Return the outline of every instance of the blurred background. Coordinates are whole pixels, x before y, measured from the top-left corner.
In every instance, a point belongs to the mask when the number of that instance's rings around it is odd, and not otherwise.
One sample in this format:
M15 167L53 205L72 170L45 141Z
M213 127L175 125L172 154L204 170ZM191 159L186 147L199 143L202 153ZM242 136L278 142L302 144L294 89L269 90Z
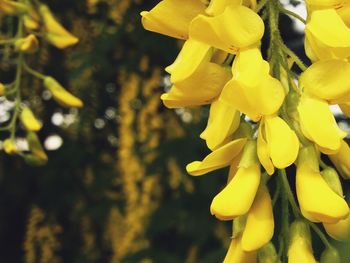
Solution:
M208 107L189 109L168 110L161 104L160 95L170 87L169 79L163 68L172 63L182 43L173 39L146 31L141 26L139 13L143 10L150 10L159 1L133 0L50 0L45 1L64 26L80 39L79 45L63 50L59 50L42 42L38 53L28 56L28 63L34 68L57 79L73 93L82 99L85 105L81 110L62 109L51 99L51 95L43 90L41 81L25 74L22 90L23 98L32 105L35 113L43 121L44 126L39 135L49 157L49 163L42 167L31 167L20 158L0 153L0 262L9 263L23 262L28 263L74 263L105 262L143 263L160 262L169 263L220 262L225 255L231 232L231 223L218 221L210 215L209 208L212 198L225 185L227 170L223 169L202 177L194 178L187 175L184 169L187 163L203 158L208 152L204 142L199 139L199 134L205 127L208 114ZM284 37L289 46L303 57L303 38L299 28L288 17L281 17L282 32L289 32ZM8 121L13 105L2 96L0 102L0 123ZM0 65L4 80L13 78L13 69L9 59L3 56ZM26 141L19 139L16 144L26 147ZM6 138L7 134L0 134L1 139ZM21 128L17 133L21 139Z

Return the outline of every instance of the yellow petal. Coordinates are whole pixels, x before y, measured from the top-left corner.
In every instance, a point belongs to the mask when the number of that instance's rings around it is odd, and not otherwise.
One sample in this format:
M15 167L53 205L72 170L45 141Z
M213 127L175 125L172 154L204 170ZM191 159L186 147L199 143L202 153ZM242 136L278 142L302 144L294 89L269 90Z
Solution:
M273 235L274 231L274 222L272 206L271 202L271 198L266 186L261 186L258 191L252 206L249 211L247 217L246 225L242 235L242 247L244 251L253 251L259 249L270 241Z
M227 6L234 5L241 5L242 1L243 0L211 0L208 7L205 11L209 16L216 16L222 13L223 13Z
M236 53L239 49L251 46L259 42L264 32L264 24L262 20L255 12L248 8L243 6L232 5L227 7L223 13L214 17L208 17L203 15L199 15L195 18L193 20L190 25L190 37L225 51L229 53Z
M46 33L46 37L49 42L58 48L62 49L78 43L79 39L66 30L54 17L50 10L46 5L42 4L41 4L39 8L40 13L42 17L43 22Z
M242 245L241 236L239 236L231 240L231 242L228 251L223 262L224 263L256 263L257 261L257 251L247 252L242 249Z
M325 101L305 96L302 96L300 100L299 104L297 108L298 109L301 128L304 135L309 139L313 141L321 147L331 150L338 150L340 147L341 141L347 134L339 128L330 109L328 105Z
M205 61L209 62L212 52L210 52L211 48L209 45L190 39L184 43L181 51L173 64L167 67L166 71L171 74L171 82L176 83L185 79L192 75L198 68L200 64Z
M180 39L188 39L188 28L191 21L197 14L204 13L206 6L199 0L163 0L158 4L149 12L145 11L141 12L142 19L142 23L144 28L150 31L155 32L172 37Z
M345 102L350 100L350 63L340 60L336 60L332 59L334 60L320 61L313 64L301 75L300 79L300 83L303 88L305 93L312 95L314 97L326 100L332 103L340 103Z
M54 99L61 105L65 107L71 107L80 108L83 106L83 102L81 100L70 93L59 84L54 78L50 77L45 77L43 83L46 88L51 91L52 94Z
M319 172L310 166L310 162L317 162L317 158L316 153L312 154L304 149L302 149L299 155L299 159L297 167L296 182L296 189L298 201L302 210L308 213L303 215L311 221L317 221L329 223L334 223L348 216L349 212L349 208L345 200L334 192L328 185ZM312 218L308 217L310 214Z
M350 56L350 30L344 23L341 18L334 9L327 9L323 10L319 10L312 12L310 21L306 24L305 33L309 41L310 46L318 57L320 59L338 58L339 59L346 58ZM328 23L324 23L325 20Z
M42 125L37 119L34 115L32 111L27 107L24 107L20 115L20 118L21 122L28 131L35 131L35 132L39 131L42 127Z
M242 215L246 214L249 210L252 204L256 194L260 181L260 168L258 163L247 168L244 167L240 167L235 175L232 179L227 185L220 193L216 195L211 204L210 210L212 214L216 216L219 220L231 220L236 217Z
M231 76L230 72L225 68L213 63L208 62L202 64L193 74L186 79L173 85L169 92L162 95L161 98L166 107L171 108L176 108L181 107L201 105L208 104L217 97L218 97L223 87L228 80Z
M349 4L345 4L345 5L339 8L337 8L337 12L342 19L343 21L347 26L348 28L350 25L350 6Z
M288 125L284 120L276 116L270 117L265 117L265 123L266 139L268 146L269 151L272 162L276 168L282 169L287 167L293 163L296 159L299 151L299 141L295 133Z
M233 141L217 149L211 153L201 161L195 161L187 165L186 169L188 173L195 176L202 175L211 171L219 169L224 167L230 164L233 159L240 153L246 143L246 139L242 138Z
M350 237L350 216L345 217L347 218L341 220L336 223L333 224L323 223L323 225L328 235L329 235L333 238L340 241L348 240Z
M265 138L266 137L263 126L264 125L263 120L260 124L258 132L257 145L257 154L260 162L268 174L271 175L274 173L274 166L270 158L270 154L269 152L268 145Z
M240 122L240 115L238 111L233 107L225 102L220 100L215 100L211 105L210 110L210 114L208 124L204 132L207 145L209 149L213 150L222 144L225 140L227 138L233 134L238 127Z
M335 166L337 170L344 179L350 179L350 148L348 144L343 140L342 139L340 148L338 152L334 154L330 154L328 155L330 159Z

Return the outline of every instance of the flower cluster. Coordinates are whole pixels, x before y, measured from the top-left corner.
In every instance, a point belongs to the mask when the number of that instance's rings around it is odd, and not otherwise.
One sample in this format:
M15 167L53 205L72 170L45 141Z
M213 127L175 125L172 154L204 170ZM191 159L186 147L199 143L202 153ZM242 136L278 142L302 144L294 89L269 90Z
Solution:
M313 228L323 239L327 248L321 258L321 262L338 262L338 254L313 222L322 223L327 233L333 238L340 240L348 238L350 231L349 207L344 197L338 173L321 161L322 154L328 155L340 174L346 179L350 179L350 148L344 140L346 133L338 127L329 105L338 103L345 114L350 115L350 65L347 59L350 55L350 5L349 1L335 0L331 1L311 0L305 1L309 12L305 30L305 51L313 63L309 68L283 43L278 30L278 17L280 12L286 11L277 0L260 1L220 0L203 1L199 0L163 0L150 11L141 12L143 25L145 29L183 40L184 44L174 63L166 68L172 84L171 90L160 97L167 108L187 107L210 104L210 110L207 127L200 136L212 152L202 160L189 163L186 168L189 174L198 176L230 165L227 185L214 197L210 209L211 213L221 220L234 220L232 240L224 262L279 262L274 247L270 242L274 233L273 206L267 184L278 169L277 182L283 189L281 205L285 212L282 235L288 237L279 250L288 256L289 262L317 262L313 256L309 226ZM270 43L267 60L263 58L260 47L265 28L264 20L258 15L262 11L269 25ZM295 202L284 168L296 165L296 194L299 206ZM304 72L299 76L290 69L295 62ZM288 206L293 209L295 220L291 225L288 215Z
M61 105L65 107L70 107L79 108L83 106L83 102L69 92L56 80L52 76L47 76L29 67L26 61L26 55L30 55L36 53L40 47L39 37L48 42L57 48L62 49L75 45L79 40L62 26L54 16L48 6L37 1L22 1L0 0L0 13L7 19L17 25L17 32L10 32L14 35L0 41L0 45L6 47L3 49L10 53L7 57L14 57L15 71L15 78L13 82L4 84L0 83L0 96L5 96L7 100L13 101L14 105L12 117L8 124L0 129L9 132L10 136L4 141L3 146L4 151L8 154L16 154L22 156L27 163L34 165L41 165L46 163L48 159L46 154L42 147L39 139L36 133L42 128L42 124L35 116L30 107L29 103L23 103L21 94L23 70L41 80L44 87L51 93L54 100ZM18 119L27 133L26 140L28 142L30 153L24 153L23 150L18 148L16 144L16 133Z

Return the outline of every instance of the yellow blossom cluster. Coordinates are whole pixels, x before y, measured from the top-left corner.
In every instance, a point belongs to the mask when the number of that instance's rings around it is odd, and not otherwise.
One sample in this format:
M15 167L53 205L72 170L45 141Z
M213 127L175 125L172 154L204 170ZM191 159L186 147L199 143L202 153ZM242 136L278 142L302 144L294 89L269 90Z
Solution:
M22 79L25 71L41 81L43 86L51 93L54 100L64 107L73 108L82 108L83 102L64 88L55 78L43 74L35 70L28 65L26 61L26 55L36 53L39 49L42 40L47 42L59 49L65 49L78 43L79 39L64 28L55 17L48 6L38 1L24 1L0 0L0 12L5 18L12 19L14 24L17 24L17 31L13 33L13 37L9 35L7 39L0 40L0 45L6 47L13 53L15 68L15 78L13 82L4 84L0 82L0 95L13 102L15 106L13 112L10 122L0 129L10 132L10 136L3 143L3 149L8 154L16 154L22 156L26 162L32 165L41 165L46 163L48 159L36 134L43 126L41 122L34 114L29 105L24 105L22 96L24 87ZM27 141L29 145L29 153L24 153L24 150L17 147L16 140L16 132L18 119L27 133Z
M232 240L224 263L279 262L271 240L275 231L274 210L267 183L276 177L283 188L281 206L285 209L286 226L280 234L288 239L278 248L288 256L288 262L316 262L312 250L309 226L325 241L326 249L322 255L321 262L338 262L338 254L314 223L322 223L330 237L340 240L348 238L350 233L349 207L344 197L340 180L337 171L323 163L322 156L328 155L340 174L346 179L350 179L350 149L344 139L348 133L339 128L329 105L339 104L346 115L350 114L350 65L348 61L350 54L350 2L341 0L307 0L308 17L305 30L305 51L313 63L307 69L301 60L283 43L278 31L278 17L283 7L277 0L260 1L224 0L162 0L152 10L141 12L142 22L145 29L185 41L174 63L165 69L170 75L171 89L160 97L167 108L190 107L211 104L207 126L200 136L206 143L211 152L203 160L190 163L186 168L190 175L199 176L230 165L227 185L213 198L210 208L211 213L221 220L234 220ZM259 14L262 9L270 30L270 45L268 58L264 60L260 47L265 30L264 20ZM296 165L296 178L287 178L285 168ZM303 71L298 77L291 69L289 61L295 62ZM297 204L289 182L295 180ZM291 223L288 214L289 207L294 211L295 222ZM269 177L278 171L278 176ZM327 261L333 256L333 261Z

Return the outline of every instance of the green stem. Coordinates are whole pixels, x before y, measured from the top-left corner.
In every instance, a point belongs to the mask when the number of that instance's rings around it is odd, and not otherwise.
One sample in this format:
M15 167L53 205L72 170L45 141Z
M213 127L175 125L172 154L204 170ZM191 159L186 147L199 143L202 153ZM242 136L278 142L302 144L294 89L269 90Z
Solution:
M297 19L303 23L304 24L306 24L306 20L297 14L289 10L284 8L281 6L280 5L279 9L281 12L285 14L293 17Z
M282 40L279 40L278 43L282 51L290 57L297 65L302 71L304 71L308 68L307 67L297 55L284 44Z
M293 213L293 215L297 218L301 217L300 216L300 214L297 203L296 202L293 194L290 187L287 177L285 169L280 169L279 172L279 176L280 176L284 192L286 193L287 197L288 200L291 206Z
M267 4L268 0L260 0L255 9L256 14L257 13L263 8L265 8L263 7Z
M306 223L309 224L309 225L312 229L318 236L323 243L327 248L333 249L333 247L328 240L324 234L318 227L317 225L313 223L308 220L305 220Z
M42 79L46 78L46 76L39 72L31 68L23 61L23 67L27 72L40 79Z

